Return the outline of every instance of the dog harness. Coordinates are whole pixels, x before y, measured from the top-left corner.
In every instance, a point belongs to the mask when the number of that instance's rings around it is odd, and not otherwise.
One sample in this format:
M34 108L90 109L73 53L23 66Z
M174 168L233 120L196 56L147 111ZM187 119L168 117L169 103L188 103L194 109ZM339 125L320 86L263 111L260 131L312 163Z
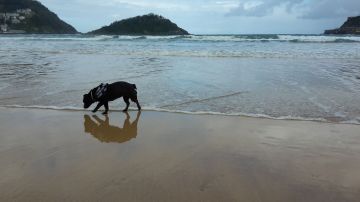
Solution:
M98 101L99 100L105 95L107 91L108 86L107 82L106 84L101 83L99 86L90 91L90 95L92 100L94 101ZM96 92L93 92L94 91Z

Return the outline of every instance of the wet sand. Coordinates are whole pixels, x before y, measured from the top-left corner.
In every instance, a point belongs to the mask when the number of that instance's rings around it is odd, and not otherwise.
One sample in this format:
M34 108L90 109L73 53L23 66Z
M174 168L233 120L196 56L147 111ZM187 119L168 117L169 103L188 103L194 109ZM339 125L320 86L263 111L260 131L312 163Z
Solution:
M360 125L352 125L298 121L284 121L254 118L179 114L155 112L129 112L129 120L124 112L112 112L106 117L100 114L94 116L90 112L0 108L0 201L194 201L272 201L276 202L301 201L360 201Z

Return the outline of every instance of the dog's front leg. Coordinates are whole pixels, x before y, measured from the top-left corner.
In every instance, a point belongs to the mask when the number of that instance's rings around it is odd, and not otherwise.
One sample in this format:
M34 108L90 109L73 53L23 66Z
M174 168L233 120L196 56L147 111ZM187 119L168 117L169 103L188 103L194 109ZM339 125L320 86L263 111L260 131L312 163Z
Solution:
M98 110L103 104L104 103L100 102L98 104L92 112L94 113L98 111Z
M107 114L109 109L108 104L108 102L104 102L105 112L104 110L103 114Z

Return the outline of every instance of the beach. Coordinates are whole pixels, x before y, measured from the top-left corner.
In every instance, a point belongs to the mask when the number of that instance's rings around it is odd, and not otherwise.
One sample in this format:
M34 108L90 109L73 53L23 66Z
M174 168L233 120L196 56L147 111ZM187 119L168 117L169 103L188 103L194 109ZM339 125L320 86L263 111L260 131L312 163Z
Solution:
M0 35L0 201L257 201L276 202L359 201L360 197L360 78L360 36L290 35L277 34L263 35L200 35L178 36L107 36L71 35L10 35ZM101 83L112 83L119 81L126 81L137 86L137 95L143 111L138 113L131 102L129 114L121 112L125 105L122 99L109 103L110 112L108 116L90 113L95 104L87 110L83 109L83 96Z
M85 111L17 108L1 107L0 120L0 191L0 201L275 201L360 201L360 178L358 174L360 169L360 125L308 121L278 120L238 116L202 115L147 111L140 112L132 111L127 114L114 111L106 116Z

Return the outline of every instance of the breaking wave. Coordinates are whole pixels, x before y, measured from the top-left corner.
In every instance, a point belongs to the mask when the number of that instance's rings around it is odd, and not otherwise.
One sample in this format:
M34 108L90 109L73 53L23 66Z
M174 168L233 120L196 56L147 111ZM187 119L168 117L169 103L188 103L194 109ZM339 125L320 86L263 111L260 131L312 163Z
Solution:
M345 35L341 36L315 35L282 35L270 34L268 35L189 35L161 36L149 36L111 35L101 35L97 36L87 35L11 35L1 36L0 40L19 40L54 41L139 41L143 40L152 41L178 41L207 42L278 42L301 43L360 43L360 37L358 36Z

